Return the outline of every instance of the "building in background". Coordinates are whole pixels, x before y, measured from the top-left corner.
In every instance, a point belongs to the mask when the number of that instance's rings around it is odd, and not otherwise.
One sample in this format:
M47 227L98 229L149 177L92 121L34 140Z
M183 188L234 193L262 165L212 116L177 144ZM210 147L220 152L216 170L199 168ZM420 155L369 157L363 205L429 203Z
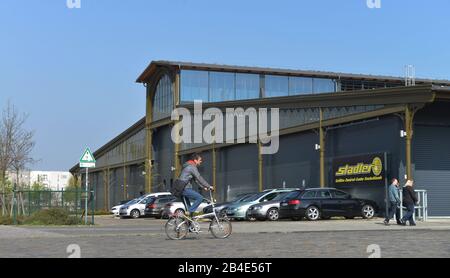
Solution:
M69 181L72 176L71 172L55 171L22 171L19 175L19 182L22 188L30 188L36 183L42 184L42 185L51 190L62 190L69 185ZM8 179L14 184L18 183L17 182L17 176L15 172L8 171L7 174Z
M346 191L355 197L371 199L384 208L385 184L390 177L399 177L402 183L407 178L416 180L416 188L428 190L428 215L433 216L450 216L450 132L450 80L416 79L414 86L406 86L405 78L397 77L237 66L161 61L153 61L136 80L146 87L146 116L95 152L96 168L89 170L90 187L94 190L97 209L107 209L123 200L139 196L141 192L167 191L180 172L182 164L192 152L202 152L205 160L200 169L201 174L216 187L214 194L219 201L228 200L241 193L260 191L267 188L288 187L335 187ZM177 123L170 118L173 108L182 107L193 110L193 100L203 100L203 109L214 107L223 111L227 108L279 108L280 128L279 152L272 155L261 155L261 144L240 143L230 144L176 144L171 139L171 129ZM84 170L75 165L69 172L81 177L84 185Z

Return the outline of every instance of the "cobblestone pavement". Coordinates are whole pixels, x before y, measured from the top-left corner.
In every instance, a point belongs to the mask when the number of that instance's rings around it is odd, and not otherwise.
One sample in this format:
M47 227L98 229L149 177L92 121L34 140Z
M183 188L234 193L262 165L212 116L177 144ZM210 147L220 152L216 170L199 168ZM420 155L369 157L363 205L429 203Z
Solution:
M202 224L205 232L198 235L189 235L187 239L180 241L168 240L163 230L164 220L144 219L133 220L115 219L108 217L99 217L95 227L12 227L0 226L0 257L68 257L67 247L71 244L79 244L82 257L168 257L177 258L200 257L246 258L259 257L263 258L280 257L367 257L373 253L367 247L374 244L379 245L381 257L450 257L450 221L432 221L425 223L419 222L416 227L404 227L393 225L386 227L381 224L382 219L368 220L335 220L312 222L305 221L255 222L233 222L233 235L227 239L215 239L207 231L207 224Z

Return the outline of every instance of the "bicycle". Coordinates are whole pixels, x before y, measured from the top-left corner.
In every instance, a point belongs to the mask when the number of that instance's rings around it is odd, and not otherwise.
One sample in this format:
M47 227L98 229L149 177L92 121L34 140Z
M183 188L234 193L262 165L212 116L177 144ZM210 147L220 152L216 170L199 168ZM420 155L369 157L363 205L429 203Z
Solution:
M211 190L209 190L211 199L210 201L212 205L212 212L190 218L183 213L178 213L171 216L165 225L165 230L166 234L170 239L175 240L180 240L185 238L189 232L198 234L202 231L198 220L203 219L210 219L209 230L214 237L223 239L229 237L232 232L232 226L230 221L226 215L217 213L214 206L214 201ZM183 202L186 208L187 210L187 206L185 202Z

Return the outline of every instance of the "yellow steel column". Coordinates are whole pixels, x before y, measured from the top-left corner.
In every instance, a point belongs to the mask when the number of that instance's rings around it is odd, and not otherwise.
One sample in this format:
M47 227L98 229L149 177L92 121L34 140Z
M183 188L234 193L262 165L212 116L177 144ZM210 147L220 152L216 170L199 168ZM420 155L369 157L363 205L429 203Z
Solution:
M124 165L123 166L123 196L124 200L126 200L128 199L127 194L127 166L125 165L126 161L126 159L127 145L125 141L122 146L122 157Z
M103 170L102 172L103 174L103 178L104 194L104 209L107 210L109 209L108 198L107 191L108 193L107 184L107 170Z
M124 175L124 182L123 180L124 186L124 200L127 200L128 199L127 188L127 166L125 166L123 167Z
M325 133L324 129L322 125L323 121L323 111L320 107L319 112L320 116L319 123L320 150L320 185L322 188L325 187Z
M150 128L152 121L152 95L148 84L147 83L146 106L146 148L145 171L145 191L149 194L152 190L152 167L151 163L152 157L152 131Z
M258 177L259 187L259 191L263 191L263 161L261 149L261 143L262 142L258 141Z
M180 144L178 143L174 143L174 165L175 169L173 179L176 180L180 174L181 170L181 166L179 154L180 148ZM178 71L175 76L175 80L173 86L173 93L174 91L173 97L174 97L173 101L174 105L173 107L175 108L179 105L180 101L180 85L179 87L180 79L180 74ZM178 141L179 133L179 129L176 133L177 139ZM175 125L180 121L177 121L173 124Z
M407 179L413 179L412 171L411 150L411 145L413 134L413 124L414 112L409 105L406 105L405 110L405 115L406 147L406 169Z
M213 143L212 156L212 175L212 179L214 191L214 198L216 198L217 194L217 192L216 187L217 189L216 180L216 155L215 142Z
M107 191L107 199L108 207L112 206L111 205L110 198L110 189L109 191L110 185L110 170L111 169L107 168L107 174L106 179L107 185L106 183Z

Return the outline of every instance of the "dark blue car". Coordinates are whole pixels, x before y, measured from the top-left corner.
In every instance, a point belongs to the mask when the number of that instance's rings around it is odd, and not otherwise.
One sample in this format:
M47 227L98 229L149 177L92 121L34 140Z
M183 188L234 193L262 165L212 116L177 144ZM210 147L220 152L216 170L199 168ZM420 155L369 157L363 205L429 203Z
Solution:
M370 200L353 198L350 194L333 188L312 188L304 190L297 190L291 193L280 203L279 218L290 218L298 221L304 217L312 221L320 219L328 219L335 216L342 216L347 218L362 217L366 219L373 218L378 209L378 208L375 202Z

